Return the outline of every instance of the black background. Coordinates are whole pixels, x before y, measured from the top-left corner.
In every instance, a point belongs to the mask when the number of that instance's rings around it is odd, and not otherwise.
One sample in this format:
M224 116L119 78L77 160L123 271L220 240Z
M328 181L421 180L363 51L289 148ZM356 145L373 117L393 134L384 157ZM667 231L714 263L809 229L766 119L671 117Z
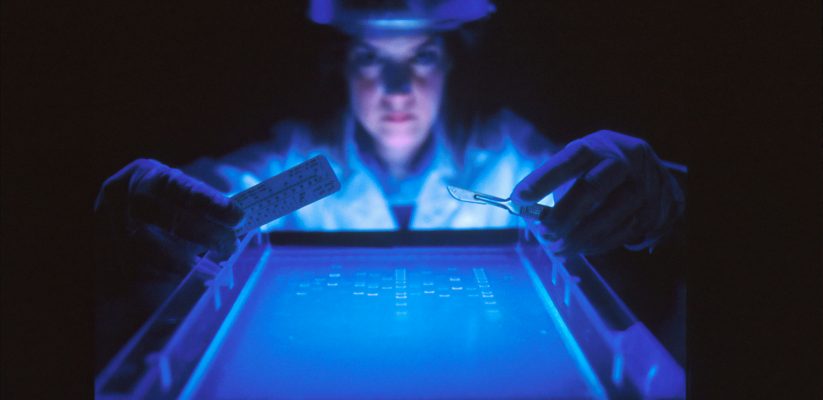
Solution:
M663 158L690 165L689 238L693 256L689 278L689 341L691 394L730 392L758 396L794 388L820 394L820 378L821 352L820 294L823 239L821 137L821 11L819 1L796 6L652 1L548 1L500 1L484 44L486 74L496 77L484 88L560 143L604 127L645 138ZM57 389L67 395L90 395L93 381L91 323L92 287L89 248L92 203L101 182L135 157L152 157L177 166L201 155L217 155L265 136L269 124L312 107L306 87L322 34L305 19L304 1L254 1L217 3L171 2L160 4L118 1L92 3L4 2L2 16L2 137L3 311L3 394L30 397ZM792 363L798 370L774 371ZM714 331L740 334L731 338Z

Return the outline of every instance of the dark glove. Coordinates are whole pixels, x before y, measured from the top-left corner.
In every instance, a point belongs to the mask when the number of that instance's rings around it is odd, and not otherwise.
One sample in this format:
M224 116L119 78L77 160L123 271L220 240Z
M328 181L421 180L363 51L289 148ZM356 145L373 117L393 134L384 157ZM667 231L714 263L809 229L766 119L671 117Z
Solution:
M105 246L102 252L109 254L109 259L124 268L133 270L138 269L185 271L196 262L198 256L210 250L217 260L227 259L236 248L237 239L232 229L242 222L243 212L220 192L180 171L153 160L141 159L133 162L105 181L95 202L95 216L98 228L98 246Z
M532 205L568 181L577 179L569 190L550 211L544 214L538 225L540 232L553 242L553 250L561 253L600 253L622 246L634 250L648 248L656 244L672 227L676 219L682 215L685 207L683 192L672 175L668 172L650 146L643 140L610 131L599 131L570 143L539 168L522 180L512 192L511 197L518 205Z

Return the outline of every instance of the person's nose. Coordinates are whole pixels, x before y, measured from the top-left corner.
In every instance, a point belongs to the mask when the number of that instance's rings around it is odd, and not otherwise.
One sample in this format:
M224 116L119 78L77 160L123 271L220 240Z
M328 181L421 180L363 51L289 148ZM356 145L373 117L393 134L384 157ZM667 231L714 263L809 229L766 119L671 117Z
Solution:
M390 95L403 95L411 93L411 81L412 75L411 70L408 66L397 63L390 63L384 67L382 77L385 94Z

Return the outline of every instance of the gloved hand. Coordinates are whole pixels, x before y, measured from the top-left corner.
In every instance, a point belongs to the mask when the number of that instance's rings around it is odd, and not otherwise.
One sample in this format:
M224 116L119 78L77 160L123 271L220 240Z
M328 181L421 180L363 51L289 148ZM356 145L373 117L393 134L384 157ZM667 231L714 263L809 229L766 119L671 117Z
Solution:
M215 189L183 173L154 160L141 159L133 162L105 181L95 202L95 216L97 220L99 245L110 247L102 251L112 253L118 264L129 264L129 269L149 267L157 269L184 271L195 263L198 255L210 250L217 260L227 259L236 248L237 242L233 229L242 222L243 212L226 197Z
M650 146L643 140L618 133L603 130L571 142L548 161L517 184L511 195L514 202L520 205L531 205L545 197L566 182L576 178L568 192L538 222L539 232L552 242L552 250L561 253L601 253L622 246L632 250L637 250L653 246L672 226L675 220L681 216L685 208L683 192L672 175L667 171Z

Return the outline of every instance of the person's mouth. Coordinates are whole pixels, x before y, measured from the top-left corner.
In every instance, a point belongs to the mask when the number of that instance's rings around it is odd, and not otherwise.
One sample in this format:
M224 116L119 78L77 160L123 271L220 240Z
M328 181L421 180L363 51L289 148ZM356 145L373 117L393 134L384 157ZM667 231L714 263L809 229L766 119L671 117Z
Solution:
M390 112L383 115L382 119L388 122L397 123L410 121L414 119L414 115L412 113L404 112Z

